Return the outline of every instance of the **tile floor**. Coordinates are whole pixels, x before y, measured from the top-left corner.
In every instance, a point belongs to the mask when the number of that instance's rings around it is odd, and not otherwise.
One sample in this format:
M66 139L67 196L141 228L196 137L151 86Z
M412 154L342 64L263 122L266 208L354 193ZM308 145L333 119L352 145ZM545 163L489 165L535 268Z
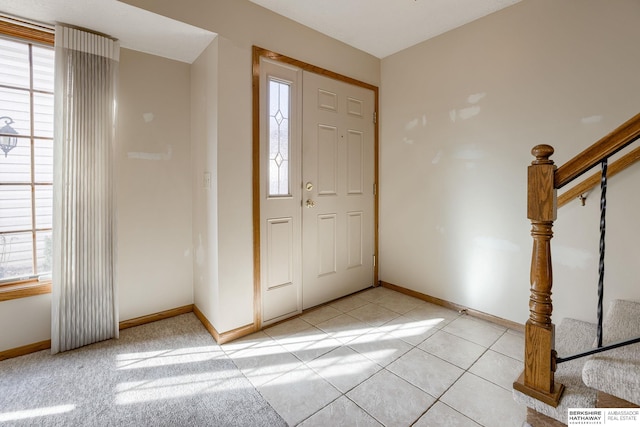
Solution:
M279 414L292 426L450 426L519 427L525 425L526 409L512 399L511 384L522 370L524 341L521 333L416 299L385 288L378 287L347 297L288 321L222 346L231 359Z

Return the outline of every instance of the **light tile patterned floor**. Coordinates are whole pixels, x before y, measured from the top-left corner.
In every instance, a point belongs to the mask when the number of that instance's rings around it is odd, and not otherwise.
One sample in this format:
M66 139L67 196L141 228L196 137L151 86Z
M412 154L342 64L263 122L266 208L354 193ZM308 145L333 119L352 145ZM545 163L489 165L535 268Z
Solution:
M524 425L527 410L512 399L511 384L522 370L524 341L521 333L416 299L379 286L342 299L260 332L222 346L224 350L271 405L292 426L451 426L518 427Z

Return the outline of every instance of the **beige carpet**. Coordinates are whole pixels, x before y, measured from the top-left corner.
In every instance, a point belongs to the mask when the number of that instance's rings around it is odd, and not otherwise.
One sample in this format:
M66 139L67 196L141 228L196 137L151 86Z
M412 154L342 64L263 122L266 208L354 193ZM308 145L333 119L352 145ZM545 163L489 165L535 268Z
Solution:
M122 331L120 340L111 340L52 356L48 350L0 362L0 425L33 426L285 426L285 422L262 397L215 342L192 313Z

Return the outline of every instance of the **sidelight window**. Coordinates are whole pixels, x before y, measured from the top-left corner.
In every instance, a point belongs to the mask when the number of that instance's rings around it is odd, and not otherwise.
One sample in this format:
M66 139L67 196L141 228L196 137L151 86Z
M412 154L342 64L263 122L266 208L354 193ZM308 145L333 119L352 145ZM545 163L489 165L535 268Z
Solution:
M268 164L269 188L269 196L291 196L290 179L290 163L289 158L291 143L290 131L291 129L290 117L291 97L291 85L290 83L270 78L268 88L269 140L269 160Z

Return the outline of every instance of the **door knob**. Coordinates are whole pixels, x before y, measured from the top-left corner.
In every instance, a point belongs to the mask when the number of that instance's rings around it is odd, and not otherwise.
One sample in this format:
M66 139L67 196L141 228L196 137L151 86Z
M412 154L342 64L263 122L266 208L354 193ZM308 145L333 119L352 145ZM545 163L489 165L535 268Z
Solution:
M307 199L306 203L306 207L309 208L313 208L315 205L315 201L311 200L312 199Z

